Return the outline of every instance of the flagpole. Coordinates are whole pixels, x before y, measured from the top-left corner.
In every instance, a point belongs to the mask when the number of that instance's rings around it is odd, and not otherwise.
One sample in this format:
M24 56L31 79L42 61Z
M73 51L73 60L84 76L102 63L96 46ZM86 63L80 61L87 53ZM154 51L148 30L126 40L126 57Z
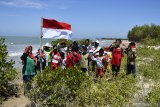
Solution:
M43 18L41 16L41 21L40 34L40 72L42 72L42 30Z

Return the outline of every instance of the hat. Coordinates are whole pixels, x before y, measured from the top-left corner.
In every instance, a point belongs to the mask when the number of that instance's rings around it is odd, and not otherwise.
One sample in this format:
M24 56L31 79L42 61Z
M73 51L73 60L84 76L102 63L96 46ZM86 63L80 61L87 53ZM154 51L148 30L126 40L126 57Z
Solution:
M99 41L97 40L94 42L99 43Z
M50 43L47 43L43 46L48 47L52 47Z

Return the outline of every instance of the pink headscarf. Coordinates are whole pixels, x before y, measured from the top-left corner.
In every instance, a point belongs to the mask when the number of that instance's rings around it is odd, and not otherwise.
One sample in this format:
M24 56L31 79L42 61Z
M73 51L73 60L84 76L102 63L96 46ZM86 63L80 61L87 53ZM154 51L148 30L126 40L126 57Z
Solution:
M32 46L27 46L25 49L25 53L27 53L30 58L33 59L35 64L36 64L36 59L34 55L33 54L31 48L32 50Z

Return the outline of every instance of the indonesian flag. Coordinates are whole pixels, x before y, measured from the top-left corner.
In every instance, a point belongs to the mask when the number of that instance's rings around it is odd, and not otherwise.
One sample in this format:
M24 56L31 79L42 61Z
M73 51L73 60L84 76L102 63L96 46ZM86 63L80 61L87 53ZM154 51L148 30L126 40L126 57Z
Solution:
M42 32L42 34L43 38L47 38L60 39L71 39L72 31L71 29L71 25L67 23L61 22L59 22L53 19L43 19Z

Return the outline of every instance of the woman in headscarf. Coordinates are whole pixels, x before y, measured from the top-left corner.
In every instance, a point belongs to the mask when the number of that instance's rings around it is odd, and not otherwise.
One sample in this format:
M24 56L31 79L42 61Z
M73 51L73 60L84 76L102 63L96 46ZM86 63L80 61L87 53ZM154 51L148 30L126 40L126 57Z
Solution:
M24 88L25 91L23 92L30 90L31 88L31 87L29 83L33 76L36 75L36 71L35 67L36 63L36 59L32 52L32 46L27 46L25 49L25 50L22 56L21 57L22 62L23 66L22 72L24 85L26 86L24 86L25 90Z

